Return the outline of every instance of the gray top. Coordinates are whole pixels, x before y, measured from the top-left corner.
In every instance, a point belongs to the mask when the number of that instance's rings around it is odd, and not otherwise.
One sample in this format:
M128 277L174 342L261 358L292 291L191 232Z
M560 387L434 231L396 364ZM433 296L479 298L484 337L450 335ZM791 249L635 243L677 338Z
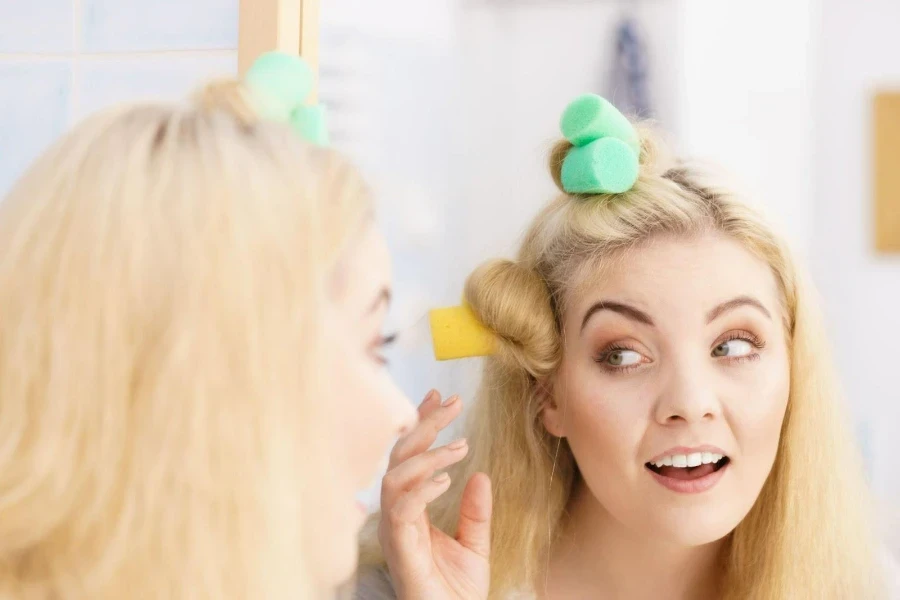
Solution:
M367 569L362 571L358 574L357 582L357 586L353 596L353 600L396 600L397 597L389 574L386 568Z

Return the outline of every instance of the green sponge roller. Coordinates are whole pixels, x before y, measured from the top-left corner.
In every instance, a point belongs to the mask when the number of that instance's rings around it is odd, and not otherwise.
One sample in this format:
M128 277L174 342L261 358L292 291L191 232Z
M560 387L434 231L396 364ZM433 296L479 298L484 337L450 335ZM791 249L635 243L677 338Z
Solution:
M329 143L328 131L326 126L325 109L322 105L305 105L296 108L291 115L291 123L300 134L304 138L314 144L324 146Z
M560 128L564 137L576 146L584 146L595 140L608 137L616 138L628 144L634 152L640 154L640 144L636 131L628 119L606 99L594 94L585 94L578 97L567 106L560 120Z
M314 73L307 63L299 56L277 51L263 53L253 64L244 77L244 83L251 92L254 108L261 118L291 125L303 138L311 143L324 146L328 144L328 135L324 109L321 105L305 103L313 88Z
M605 193L612 194L622 193L629 190L637 180L639 168L637 155L628 144L616 138L609 137L596 140L582 147L573 147L568 153L562 165L561 178L567 193L586 194Z
M639 173L640 139L631 122L607 100L594 94L585 94L578 97L567 106L560 120L560 128L564 136L573 146L568 152L562 164L561 179L564 191L571 194L616 194L628 191L636 183Z
M308 64L298 56L273 51L265 53L258 58L244 76L245 84L254 91L258 106L257 107L261 117L282 122L288 121L295 107L304 103L312 90L314 74Z

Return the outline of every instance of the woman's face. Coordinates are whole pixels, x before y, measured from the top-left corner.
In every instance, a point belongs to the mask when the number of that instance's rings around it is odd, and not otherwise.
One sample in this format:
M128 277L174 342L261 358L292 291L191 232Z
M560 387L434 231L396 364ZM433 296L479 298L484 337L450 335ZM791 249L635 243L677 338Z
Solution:
M321 399L325 412L321 425L316 424L325 442L314 462L323 470L321 488L314 491L313 506L304 520L311 551L312 571L323 587L333 587L351 577L356 567L358 548L358 532L366 517L365 507L357 499L358 494L373 484L380 472L382 458L401 431L415 424L416 411L389 376L382 352L385 341L382 329L390 300L390 258L385 241L376 227L372 224L351 245L336 269L330 292L331 302L324 312L324 329L328 335L323 347L324 358L323 365L329 397Z
M564 314L564 357L552 387L554 400L544 413L544 423L552 434L566 437L587 486L606 514L637 534L689 547L717 540L731 532L751 509L773 465L789 394L789 360L779 288L768 266L730 239L712 234L691 239L661 238L626 253L580 288Z

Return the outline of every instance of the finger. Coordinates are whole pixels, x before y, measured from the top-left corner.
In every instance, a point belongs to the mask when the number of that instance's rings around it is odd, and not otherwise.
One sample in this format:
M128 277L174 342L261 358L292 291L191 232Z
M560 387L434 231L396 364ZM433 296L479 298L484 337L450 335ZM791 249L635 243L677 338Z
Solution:
M490 552L490 530L492 510L491 482L487 475L480 473L475 473L469 480L463 492L460 505L460 512L457 530L457 539L463 546L488 559Z
M469 453L466 439L460 439L446 445L415 456L388 471L382 480L381 497L382 506L391 507L396 499L404 493L416 487L429 478L437 471L442 470L462 460Z
M405 436L396 443L391 453L389 464L390 469L416 455L427 451L435 441L440 431L450 424L459 414L462 409L462 403L458 396L452 396L439 407L435 408L427 417L423 419Z
M426 395L418 408L418 415L420 421L426 418L436 409L441 406L442 402L441 394L436 390L432 389Z
M389 514L392 530L413 524L424 514L428 504L439 497L449 489L451 479L448 474L443 473L424 482L417 487L400 498L390 511Z

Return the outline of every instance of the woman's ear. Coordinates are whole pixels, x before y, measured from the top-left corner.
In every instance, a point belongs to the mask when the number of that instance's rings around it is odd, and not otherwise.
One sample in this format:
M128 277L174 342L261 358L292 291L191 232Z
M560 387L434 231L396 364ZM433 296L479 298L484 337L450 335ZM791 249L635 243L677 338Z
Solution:
M556 437L565 437L565 431L563 413L557 401L554 391L553 377L537 382L537 395L540 406L539 411L540 417L545 428L550 434Z

